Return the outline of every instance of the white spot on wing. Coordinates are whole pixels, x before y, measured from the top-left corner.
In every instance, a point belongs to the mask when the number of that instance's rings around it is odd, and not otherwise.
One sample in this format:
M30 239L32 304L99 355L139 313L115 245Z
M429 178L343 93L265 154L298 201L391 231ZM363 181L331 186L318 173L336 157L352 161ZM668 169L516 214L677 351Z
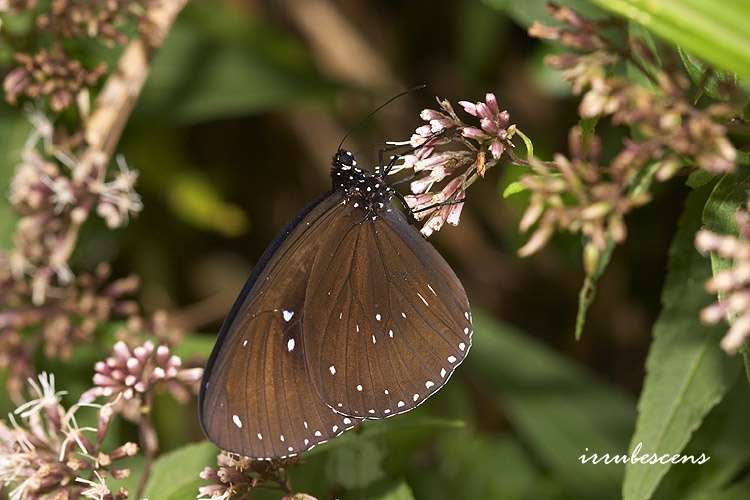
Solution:
M464 351L466 346L465 343L461 342L458 346L461 351Z
M318 430L317 429L314 433L315 436L317 437L321 437L322 435L322 433Z
M242 423L240 419L237 415L233 415L232 419L234 423L238 428L242 428Z
M347 418L345 418L344 417L343 422L346 425L350 425L351 423L351 419Z
M437 296L437 294L433 288L432 288L430 284L427 284L427 286L434 295Z
M397 404L398 407L400 408L404 406L405 406L405 405L404 401L399 401Z
M372 340L373 344L376 344L376 338L374 334L372 336Z
M454 363L456 361L456 357L452 355L447 358L447 359L449 363Z
M447 372L446 371L444 368L442 368L440 373L442 379L443 378L445 377Z
M263 438L261 433L257 433L257 438L260 440L264 439Z
M428 380L428 381L425 382L425 387L428 389L434 386L434 384L433 382Z
M335 375L336 371L334 364L333 366L332 364L329 368L330 373L333 375Z
M356 386L357 391L361 392L363 390L363 386L360 384Z
M426 306L429 306L429 304L423 296L418 292L417 293L417 294L422 301Z
M283 310L282 313L283 317L286 322L289 322L292 318L294 316L294 312L293 311Z
M287 348L289 352L293 351L295 347L295 340L292 338L290 338L287 343Z
M244 340L242 345L244 346L242 347L246 347L248 343L248 340Z
M419 394L415 393L413 396L413 401L417 401L419 398Z
M378 322L379 321L381 320L381 316L378 312L375 316L375 318Z
M389 337L392 338L394 337L394 333L392 329L390 329L388 333Z

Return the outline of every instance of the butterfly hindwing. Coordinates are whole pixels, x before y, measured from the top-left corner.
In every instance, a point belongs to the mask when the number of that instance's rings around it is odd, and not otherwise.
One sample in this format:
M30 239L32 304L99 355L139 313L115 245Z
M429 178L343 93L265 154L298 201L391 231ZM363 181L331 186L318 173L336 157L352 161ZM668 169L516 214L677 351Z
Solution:
M304 318L303 308L309 275L320 241L319 236L322 229L331 227L332 223L346 207L340 203L341 195L333 192L286 231L286 235L269 250L270 259L253 274L224 325L207 367L201 392L200 409L201 423L208 437L221 448L254 458L272 458L294 455L339 434L355 425L358 420L337 414L321 402L311 385L305 363L304 346L302 340Z
M337 242L333 239L322 242L310 277L305 305L305 355L310 376L323 401L337 412L355 417L382 418L410 410L425 400L442 386L465 357L470 347L472 330L468 299L457 277L436 250L418 234L397 210L384 211L373 220L360 210L350 214L351 228Z

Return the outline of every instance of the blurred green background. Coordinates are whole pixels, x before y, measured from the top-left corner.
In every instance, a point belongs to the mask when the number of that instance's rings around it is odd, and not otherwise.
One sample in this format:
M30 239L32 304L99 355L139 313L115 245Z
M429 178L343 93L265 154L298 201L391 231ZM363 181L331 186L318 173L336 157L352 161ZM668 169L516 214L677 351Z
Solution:
M577 122L576 101L558 73L544 67L541 59L555 48L528 37L525 30L532 19L546 19L542 1L312 1L196 0L183 12L160 53L118 149L140 173L138 185L146 209L125 228L112 232L94 220L86 227L75 256L74 269L92 269L99 261L113 261L116 276L134 272L143 278L141 302L148 312L166 308L181 327L203 335L188 339L180 352L194 361L205 355L226 312L265 246L303 206L329 188L329 163L341 136L381 102L408 87L425 82L429 88L394 102L353 134L349 144L361 163L372 164L383 141L407 139L419 122L419 110L434 106L434 98L477 100L492 91L544 158L566 148L568 129ZM519 173L514 167L501 166L471 188L460 226L446 228L431 239L462 279L476 313L475 345L467 361L441 393L408 415L382 423L367 423L361 433L347 435L313 451L291 474L294 488L322 498L391 498L606 499L619 497L623 466L579 465L577 456L589 452L625 453L632 433L652 325L658 313L668 248L687 191L682 178L659 186L654 202L632 214L627 242L617 250L601 284L581 342L572 335L581 280L580 240L562 236L532 258L520 259L514 254L523 241L516 228L525 203L523 194L503 201L499 194ZM658 494L669 499L687 483L695 484L695 498L711 498L712 470L725 470L722 456L737 465L738 442L747 442L748 431L736 415L747 414L747 388L743 385L716 409L687 451L709 442L713 461L705 467L674 467ZM164 452L202 439L193 407L184 408L166 398L157 402L156 415ZM150 498L193 498L199 469L216 458L212 446L199 445L162 462L159 474L179 470L173 490ZM0 113L1 173L4 193L28 126L18 111L3 104ZM92 353L78 353L88 363L52 365L65 385L82 388L90 376ZM13 221L6 205L0 208L1 242L7 246ZM620 142L622 131L603 129L604 142ZM582 11L596 14L596 10L581 0Z

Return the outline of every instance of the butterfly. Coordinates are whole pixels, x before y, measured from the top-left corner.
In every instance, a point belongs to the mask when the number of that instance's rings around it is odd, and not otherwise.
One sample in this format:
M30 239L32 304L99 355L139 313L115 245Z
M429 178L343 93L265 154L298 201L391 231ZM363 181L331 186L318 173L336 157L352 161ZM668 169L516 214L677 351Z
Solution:
M289 458L337 436L366 419L382 419L412 410L440 389L469 352L473 330L468 298L460 281L441 255L419 234L396 205L397 192L384 181L394 160L384 168L381 163L374 173L358 168L353 153L339 148L332 161L332 189L301 212L270 244L251 274L224 323L205 369L199 397L199 418L205 435L221 449L258 459Z

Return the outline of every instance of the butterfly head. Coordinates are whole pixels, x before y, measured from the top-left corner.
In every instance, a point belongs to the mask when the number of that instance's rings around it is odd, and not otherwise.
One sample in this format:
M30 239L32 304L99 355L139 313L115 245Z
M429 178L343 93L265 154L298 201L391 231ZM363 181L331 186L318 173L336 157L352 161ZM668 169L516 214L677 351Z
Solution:
M345 203L351 203L357 208L361 208L374 217L380 210L389 210L393 191L385 182L382 177L357 167L357 161L352 153L340 148L333 157L331 175L334 190L345 192Z

